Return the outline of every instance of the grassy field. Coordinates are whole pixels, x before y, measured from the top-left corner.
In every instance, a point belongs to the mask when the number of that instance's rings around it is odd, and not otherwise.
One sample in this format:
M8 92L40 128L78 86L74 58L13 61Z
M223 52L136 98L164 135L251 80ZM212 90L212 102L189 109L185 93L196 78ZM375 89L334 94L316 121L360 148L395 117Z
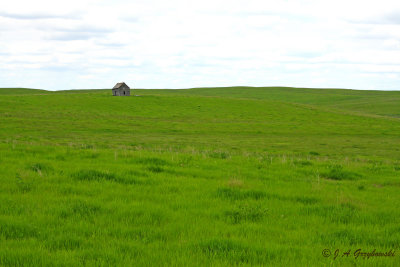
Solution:
M131 97L111 97L111 90L77 90L53 92L24 89L0 89L0 266L358 266L400 266L400 92L362 91L331 89L268 88L233 87L229 88L201 88L186 90L134 90ZM363 252L395 252L395 257L369 257L354 253L358 248Z

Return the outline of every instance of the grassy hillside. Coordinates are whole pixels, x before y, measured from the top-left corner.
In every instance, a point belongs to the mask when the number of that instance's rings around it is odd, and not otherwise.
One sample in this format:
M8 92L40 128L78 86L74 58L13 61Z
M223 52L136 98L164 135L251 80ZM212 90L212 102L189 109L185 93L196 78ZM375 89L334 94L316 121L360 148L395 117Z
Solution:
M0 88L0 95L15 95L15 96L19 95L34 94L39 94L50 93L49 91L37 89L19 88Z
M298 88L276 87L259 88L255 87L229 87L227 88L197 88L190 90L159 90L165 93L174 94L178 93L187 95L212 96L239 98L255 99L314 105L321 107L325 107L334 108L340 110L346 110L359 111L363 113L384 115L400 118L400 91L365 91L355 90L333 89L310 89Z
M400 161L400 92L274 88L233 87L229 88L202 88L186 90L134 90L132 97L112 97L110 90L77 90L53 92L24 89L0 89L0 265L64 266L94 265L145 266L318 266L323 265L396 266L400 265L400 256L366 258L322 256L323 249L346 251L400 251L399 211Z

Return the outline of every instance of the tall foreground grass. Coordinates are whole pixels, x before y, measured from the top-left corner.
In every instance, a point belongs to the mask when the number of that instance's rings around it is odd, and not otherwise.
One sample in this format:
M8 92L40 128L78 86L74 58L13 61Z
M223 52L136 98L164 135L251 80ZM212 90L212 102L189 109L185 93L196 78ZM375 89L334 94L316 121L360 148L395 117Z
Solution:
M400 262L399 190L400 186L400 126L395 114L400 114L400 107L363 111L357 102L338 110L337 105L347 100L341 91L325 91L335 96L335 101L324 103L304 103L315 99L315 91L303 89L304 95L290 89L248 89L246 97L234 97L229 89L216 89L217 95L208 95L210 89L180 91L139 90L140 97L114 98L109 91L40 93L22 90L0 95L0 266L111 266L354 266L398 266ZM353 257L357 249L367 252L375 250L380 252L395 251L395 257ZM268 99L268 90L274 95L289 95L292 100ZM363 103L373 92L363 91L359 97ZM396 94L388 93L392 102L398 99ZM332 253L325 258L322 252L327 249ZM334 259L336 249L342 254ZM342 255L350 249L351 256Z

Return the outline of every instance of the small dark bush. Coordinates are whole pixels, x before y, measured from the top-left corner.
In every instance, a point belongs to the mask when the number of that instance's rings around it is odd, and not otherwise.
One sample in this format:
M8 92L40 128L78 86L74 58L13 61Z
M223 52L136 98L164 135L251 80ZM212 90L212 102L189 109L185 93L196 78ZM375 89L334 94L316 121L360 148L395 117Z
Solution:
M329 171L325 172L326 173L321 173L321 176L328 179L335 180L354 180L361 177L361 175L357 173L349 171L344 170L342 166L340 165L334 165L329 168Z
M221 159L225 159L229 157L229 154L225 152L212 152L208 154L209 157L214 158Z
M304 160L302 160L296 161L298 160L294 161L294 164L297 165L306 166L310 166L314 164L310 161Z
M79 171L74 173L73 176L75 178L79 180L92 181L108 180L112 181L116 181L117 179L115 174L107 172L94 170L81 170Z
M306 205L310 205L318 203L320 200L316 198L312 197L302 196L297 196L299 197L295 197L294 196L293 201L301 203Z
M29 169L38 173L41 174L44 172L47 172L53 170L53 168L49 165L42 163L35 163L31 165L30 164Z
M148 167L148 170L154 173L160 173L164 171L164 169L158 166L152 166Z
M233 188L219 188L217 191L217 196L224 199L232 200L253 199L258 200L266 197L267 195L266 193L262 191L252 190L243 191L239 189Z
M140 173L138 172L129 172L124 174L126 175L120 176L116 175L116 174L104 171L90 170L81 170L72 174L73 177L78 180L85 181L110 181L118 183L132 185L143 184L143 181L134 176L148 176L145 174L137 175L135 175Z

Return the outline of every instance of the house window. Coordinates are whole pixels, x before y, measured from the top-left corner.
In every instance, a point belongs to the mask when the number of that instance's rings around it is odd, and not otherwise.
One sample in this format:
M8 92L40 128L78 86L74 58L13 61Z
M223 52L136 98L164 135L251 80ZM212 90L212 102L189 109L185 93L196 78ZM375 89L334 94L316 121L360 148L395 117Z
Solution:
M125 92L124 90L124 94L125 96Z

